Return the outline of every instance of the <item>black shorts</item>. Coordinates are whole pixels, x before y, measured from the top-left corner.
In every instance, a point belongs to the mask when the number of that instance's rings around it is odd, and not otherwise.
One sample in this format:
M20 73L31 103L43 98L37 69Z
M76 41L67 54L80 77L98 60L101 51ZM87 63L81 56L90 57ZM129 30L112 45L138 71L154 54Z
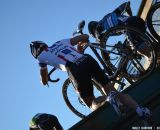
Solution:
M83 58L82 58L76 63L67 62L66 67L68 71L69 76L72 80L74 84L77 88L78 92L79 91L81 98L86 98L90 96L94 96L93 91L93 86L91 78L92 80L92 78L96 80L97 82L103 86L105 86L109 81L108 77L106 75L97 62L94 58L89 55L85 54Z

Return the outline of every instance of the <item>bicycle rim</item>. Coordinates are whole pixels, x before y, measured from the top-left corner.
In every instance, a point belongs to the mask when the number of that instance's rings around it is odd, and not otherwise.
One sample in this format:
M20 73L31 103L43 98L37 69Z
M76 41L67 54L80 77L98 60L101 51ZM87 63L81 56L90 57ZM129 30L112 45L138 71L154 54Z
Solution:
M149 30L154 37L158 40L160 40L160 14L159 16L160 12L160 3L156 3L156 4L152 6L148 13L147 18L147 25Z
M78 93L76 93L75 89L71 81L69 80L71 79L68 79L64 82L62 90L63 97L65 101L66 104L71 111L76 115L81 118L84 118L92 112L90 109L90 108L87 107L80 98ZM94 93L94 94L97 93L96 96L103 95L99 93L101 92L95 92L96 91L98 90L95 90Z
M126 75L125 76L131 79L136 80L141 79L149 75L154 69L156 65L156 54L154 49L152 43L146 35L142 33L138 30L132 27L128 26L119 26L112 28L107 32L105 34L103 38L101 43L101 47L105 48L109 53L110 50L111 52L108 57L104 51L101 51L102 56L106 64L109 64L109 66L113 71L114 72L121 66L121 68L123 69L120 69L119 73L124 72L122 73ZM125 55L128 59L126 63L122 67L121 64L122 59L122 55ZM135 34L133 39L133 35L132 36L132 38L130 34Z

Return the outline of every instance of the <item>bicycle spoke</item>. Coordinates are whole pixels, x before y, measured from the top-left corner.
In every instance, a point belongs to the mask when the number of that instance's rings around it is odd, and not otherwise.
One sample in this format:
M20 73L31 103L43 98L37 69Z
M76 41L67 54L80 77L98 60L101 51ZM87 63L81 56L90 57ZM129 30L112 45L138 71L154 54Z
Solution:
M117 58L119 59L115 62L115 67L117 63L118 64L120 62L121 58Z
M143 66L140 62L141 61L136 60L138 59L133 59L132 62L134 66L140 73L144 73L145 71L144 67Z
M152 22L159 22L160 20L152 20Z

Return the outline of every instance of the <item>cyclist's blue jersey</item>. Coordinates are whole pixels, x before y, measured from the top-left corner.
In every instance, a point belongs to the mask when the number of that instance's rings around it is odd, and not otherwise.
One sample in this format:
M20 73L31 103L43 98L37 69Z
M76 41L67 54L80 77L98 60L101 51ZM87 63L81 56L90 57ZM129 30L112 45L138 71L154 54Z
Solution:
M117 14L113 12L111 13L110 13L104 16L102 20L99 21L99 25L103 27L106 32L109 28L110 28L125 22L128 18L128 16L122 15L117 15Z

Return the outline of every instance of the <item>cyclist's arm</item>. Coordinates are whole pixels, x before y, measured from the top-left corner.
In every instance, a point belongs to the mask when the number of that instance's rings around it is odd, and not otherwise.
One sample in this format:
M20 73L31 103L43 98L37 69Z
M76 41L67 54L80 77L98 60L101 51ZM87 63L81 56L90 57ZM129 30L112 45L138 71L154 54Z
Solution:
M40 68L40 74L41 82L44 86L45 85L48 83L48 72L47 65L40 63L39 62Z
M77 36L70 39L71 45L74 45L72 46L77 45L77 49L81 54L83 52L83 48L89 40L89 36L87 34L84 34Z
M78 44L81 45L87 43L89 39L89 36L86 34L81 34L83 35L76 36L70 39L71 46L72 44L73 46Z

